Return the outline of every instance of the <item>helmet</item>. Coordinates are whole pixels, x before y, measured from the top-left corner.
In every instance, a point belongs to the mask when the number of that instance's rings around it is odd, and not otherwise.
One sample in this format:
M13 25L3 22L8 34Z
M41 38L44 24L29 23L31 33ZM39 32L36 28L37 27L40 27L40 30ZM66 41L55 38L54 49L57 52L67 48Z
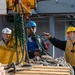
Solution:
M37 26L35 22L33 21L29 21L26 26L27 27L36 27Z
M67 33L72 31L73 33L75 31L75 27L71 27L71 26L67 29L66 34L67 37Z
M7 34L11 34L11 29L7 28L4 28L2 31L2 33Z

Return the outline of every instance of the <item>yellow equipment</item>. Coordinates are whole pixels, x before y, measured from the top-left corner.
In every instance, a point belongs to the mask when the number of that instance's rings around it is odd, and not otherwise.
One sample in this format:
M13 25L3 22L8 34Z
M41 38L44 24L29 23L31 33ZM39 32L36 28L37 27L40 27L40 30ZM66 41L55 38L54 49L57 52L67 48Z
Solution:
M14 5L16 4L16 7L14 9L15 11L17 6L18 8L18 3L17 5L18 1L20 1L21 5L23 6L25 15L27 15L31 14L31 9L35 9L36 7L36 0L10 0L6 0L7 4L7 9L9 10L13 10ZM20 7L20 11L22 11L20 6L19 9Z
M71 27L71 26L67 29L66 34L67 37L67 33L72 32L74 32L75 31L75 27Z

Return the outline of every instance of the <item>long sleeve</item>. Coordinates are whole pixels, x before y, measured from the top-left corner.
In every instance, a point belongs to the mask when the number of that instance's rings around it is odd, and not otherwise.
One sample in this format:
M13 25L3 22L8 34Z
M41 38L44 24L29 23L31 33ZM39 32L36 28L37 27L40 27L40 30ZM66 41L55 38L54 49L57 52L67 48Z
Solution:
M56 47L64 51L65 51L66 45L66 41L62 41L53 37L48 40Z

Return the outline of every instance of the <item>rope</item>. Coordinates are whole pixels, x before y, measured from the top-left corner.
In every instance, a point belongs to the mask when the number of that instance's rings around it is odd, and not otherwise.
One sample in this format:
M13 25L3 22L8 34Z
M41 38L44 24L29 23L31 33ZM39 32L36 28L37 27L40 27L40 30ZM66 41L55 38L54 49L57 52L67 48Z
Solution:
M13 68L15 74L17 70L17 67L19 67L23 65L21 64L24 60L25 63L25 51L27 54L26 53L28 61L29 65L30 64L29 59L27 48L27 37L26 26L24 21L24 17L25 13L24 15L24 9L26 9L22 4L20 0L19 1L16 5L15 2L13 8L14 22L14 28L15 26L14 30L15 36L15 41L16 51L17 63L15 64L13 64L13 62L10 64L9 65L6 69ZM20 54L19 56L19 49L18 51L19 46L21 49L22 57L23 58L19 59ZM19 69L21 70L25 70L28 68L23 68L25 69ZM29 10L28 12L30 13ZM18 69L18 71L19 71L19 70Z
M24 18L24 14L25 16L24 12L24 8L21 3L21 1L19 4L15 6L16 8L14 15L15 31L15 35L16 47L17 61L19 66L22 66L20 65L22 62L23 60L25 62L26 61L25 52L26 52L27 59L29 64L30 64L29 59L29 57L27 49L27 41L28 37L27 37L26 24ZM23 59L19 60L19 55L18 46L19 42L20 44L22 54L22 58ZM20 11L21 8L21 13ZM20 9L19 10L19 8L20 8Z
M33 34L33 38L34 37L36 41L42 49L44 51L45 51L46 54L50 56L50 55L47 51L41 44L37 38L38 38L36 34L34 33L32 28L30 27Z

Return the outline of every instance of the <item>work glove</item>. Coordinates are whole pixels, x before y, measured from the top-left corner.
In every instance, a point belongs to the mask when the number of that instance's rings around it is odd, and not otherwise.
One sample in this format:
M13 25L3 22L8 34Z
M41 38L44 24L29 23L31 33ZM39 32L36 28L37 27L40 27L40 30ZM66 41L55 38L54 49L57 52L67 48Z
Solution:
M0 62L0 75L5 75L5 72L4 67Z
M52 37L49 33L43 32L43 33L47 39L53 38Z
M34 56L41 56L41 51L38 49L36 49L35 53L34 51Z

